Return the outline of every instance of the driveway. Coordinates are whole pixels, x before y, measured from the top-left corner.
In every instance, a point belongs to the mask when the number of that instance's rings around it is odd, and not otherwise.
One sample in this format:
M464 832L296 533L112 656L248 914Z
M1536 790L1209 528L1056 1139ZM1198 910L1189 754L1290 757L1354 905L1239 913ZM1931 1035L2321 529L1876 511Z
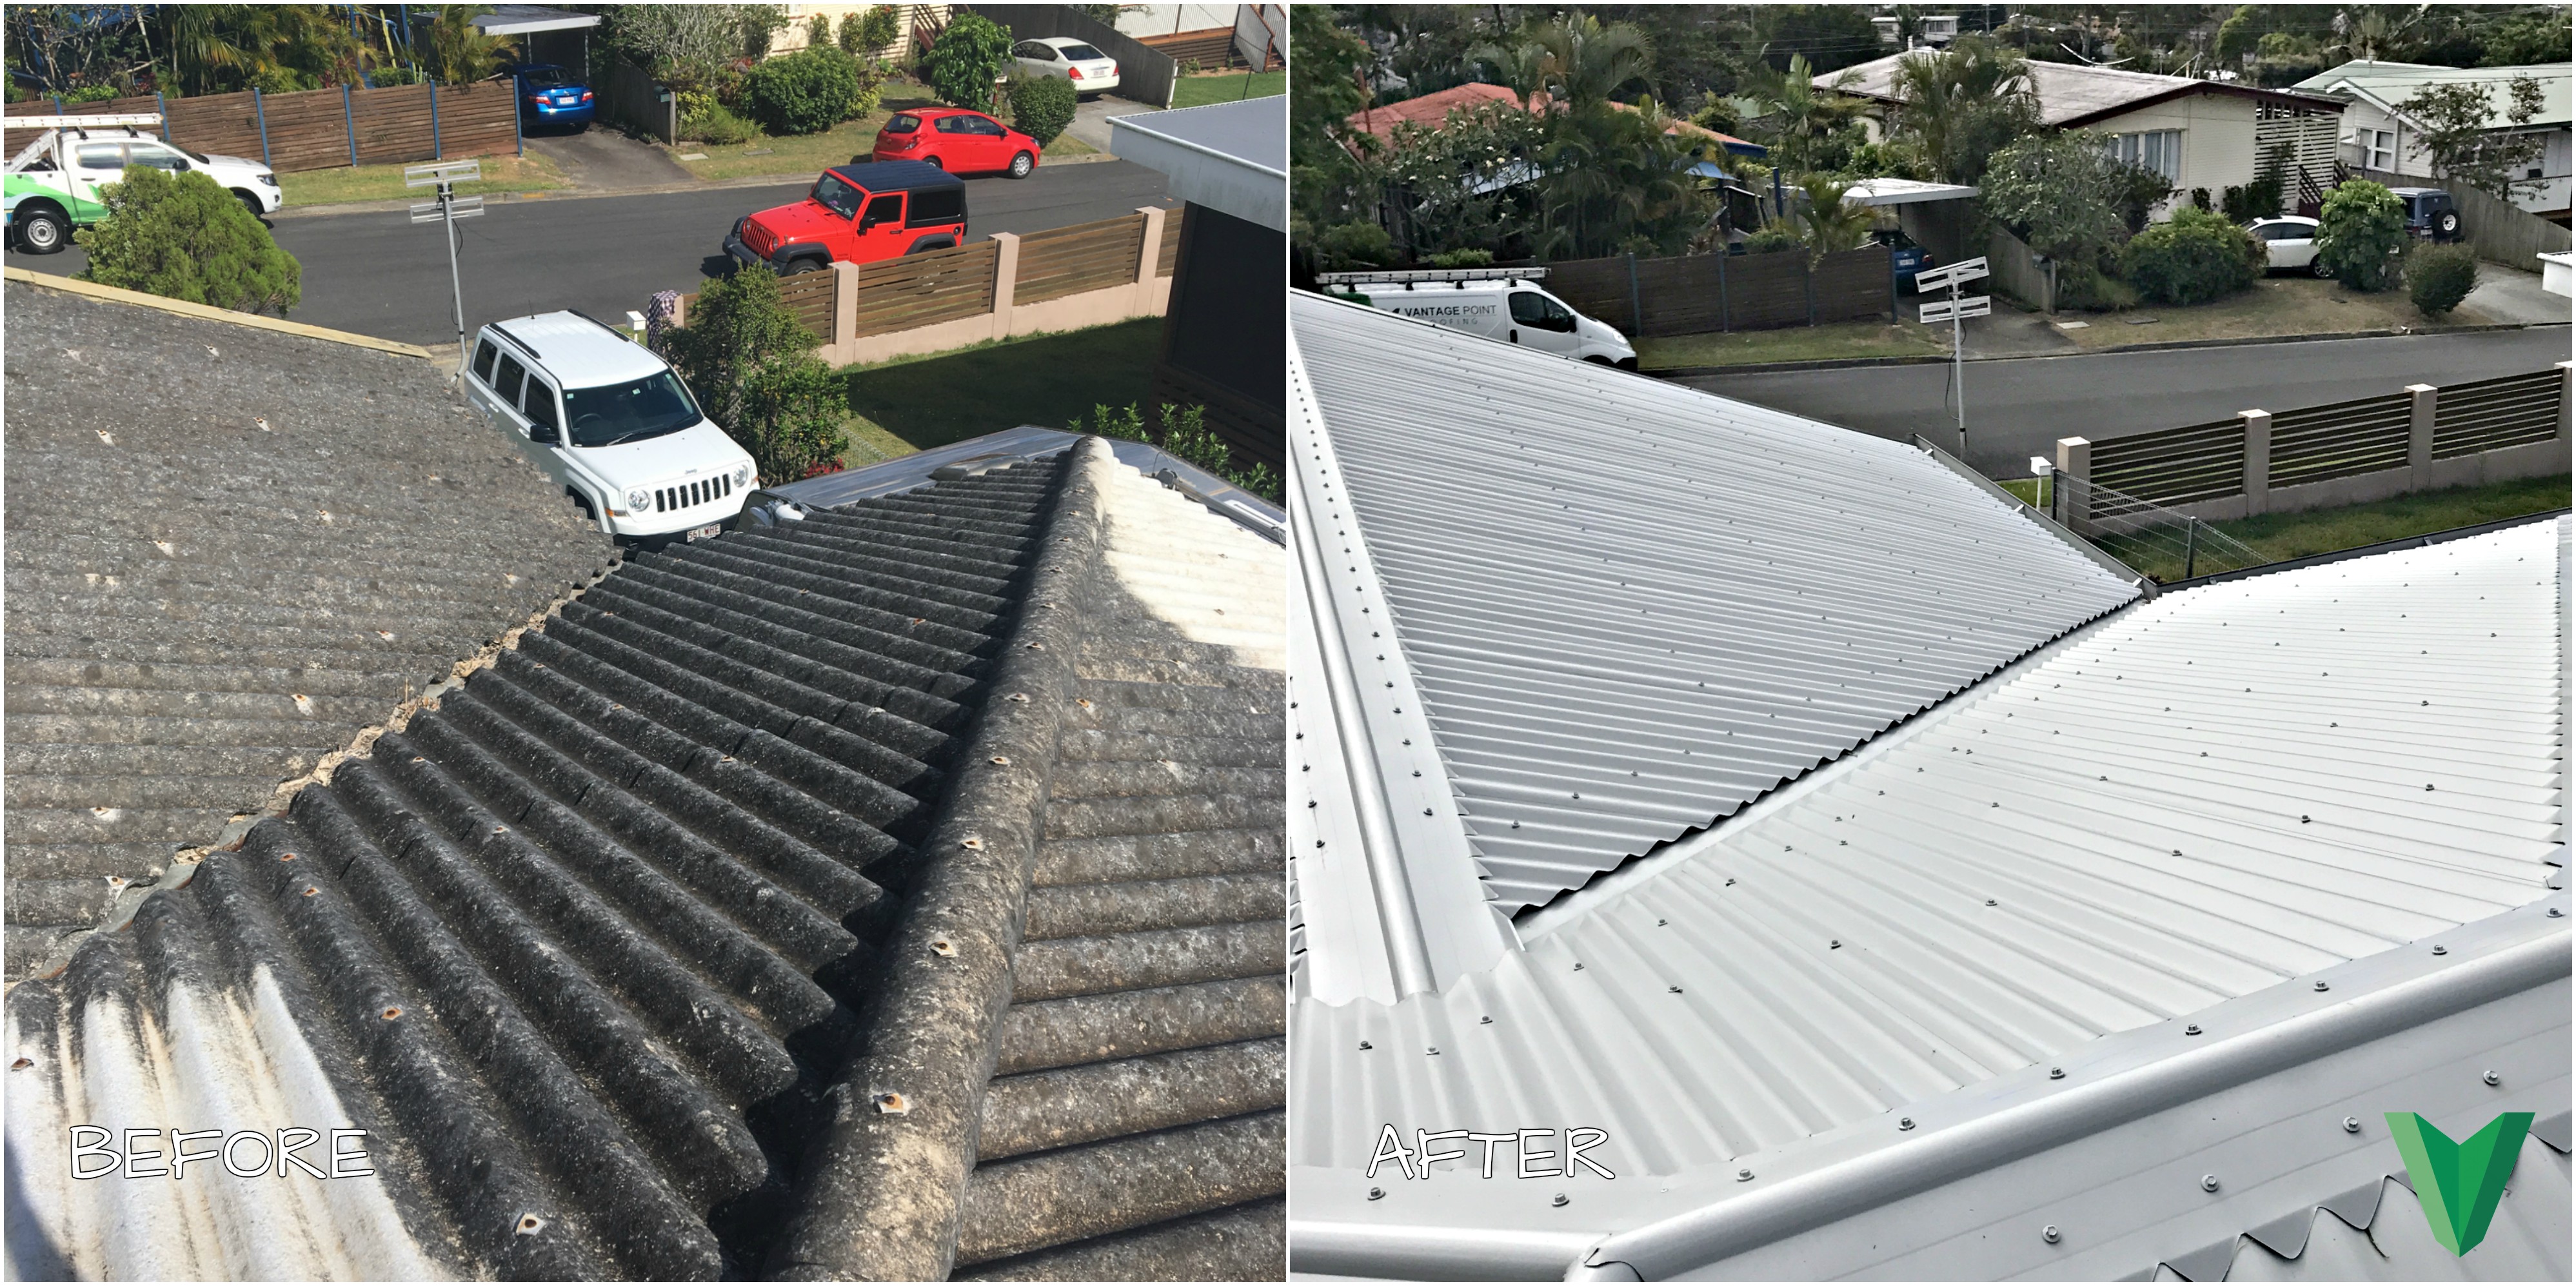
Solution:
M528 135L524 140L528 149L556 163L577 191L602 193L633 192L696 183L696 178L657 147L640 142L613 128L595 125L579 134Z
M1078 103L1074 120L1065 133L1103 153L1111 151L1111 129L1108 121L1117 116L1161 110L1150 106L1118 97L1114 94L1105 94Z
M802 199L810 179L785 185L612 196L562 194L490 204L485 216L457 224L467 330L497 319L571 307L613 322L663 288L689 291L727 266L720 244L734 221L744 214ZM272 234L302 265L303 301L292 320L433 347L456 342L448 262L435 226L413 226L399 209L276 220ZM1027 179L967 178L971 237L1006 231L1021 234L1122 215L1146 205L1174 208L1164 175L1129 162L1040 167ZM7 252L8 264L61 275L79 272L86 258L77 247L47 257Z
M2461 305L2501 322L2566 323L2571 321L2571 299L2544 291L2538 273L2520 271L2488 262L2480 262L2478 283Z
M1964 370L1970 426L1968 462L1991 477L2027 477L2030 456L2053 456L2056 439L2075 435L2094 440L2223 419L2245 409L2286 410L2397 390L2410 383L2448 384L2543 369L2567 358L2570 332L2560 327L1970 362ZM1945 399L1950 366L1924 365L1695 376L1679 383L1900 441L1918 431L1953 450L1954 415Z

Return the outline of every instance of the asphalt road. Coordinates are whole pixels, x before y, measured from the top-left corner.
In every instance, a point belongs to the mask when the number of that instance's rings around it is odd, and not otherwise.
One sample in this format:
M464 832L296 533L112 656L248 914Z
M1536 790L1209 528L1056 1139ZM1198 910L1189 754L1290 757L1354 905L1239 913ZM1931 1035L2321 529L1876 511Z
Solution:
M690 290L726 265L721 246L736 217L799 199L810 186L808 180L782 186L495 202L484 216L460 223L460 271L468 332L489 321L570 307L613 321L663 289ZM432 347L455 342L448 263L434 226L414 226L397 210L276 218L272 234L303 266L303 304L291 314L296 321ZM1122 215L1149 204L1173 209L1165 175L1130 162L1111 160L1040 168L1029 179L967 178L970 238L996 232L1026 233ZM52 256L5 255L9 265L65 275L81 270L84 255L76 247Z
M1980 361L1966 363L1970 464L1992 477L2024 477L2032 455L2054 457L2056 439L2075 435L2098 441L2134 433L2224 419L2246 409L2286 410L2390 392L2412 383L2445 384L2537 370L2570 358L2570 329L2554 326L2533 329ZM1917 431L1955 451L1955 417L1945 396L1951 368L1945 364L1717 375L1680 381L1694 387L1901 441Z

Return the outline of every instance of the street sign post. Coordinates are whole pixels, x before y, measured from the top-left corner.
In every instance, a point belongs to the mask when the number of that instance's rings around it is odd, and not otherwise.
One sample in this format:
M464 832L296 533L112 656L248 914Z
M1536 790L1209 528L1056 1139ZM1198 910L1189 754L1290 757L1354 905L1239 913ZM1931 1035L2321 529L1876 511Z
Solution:
M482 215L484 202L480 196L457 197L454 190L456 183L477 181L480 176L477 159L406 166L404 171L406 188L436 187L436 200L413 204L409 211L410 223L441 222L448 242L457 341L459 348L458 379L462 377L468 361L454 220Z
M1962 320L1991 314L1991 296L1961 296L1958 291L1963 284L1989 276L1988 260L1981 256L1919 273L1916 278L1918 293L1947 286L1951 298L1920 304L1920 320L1927 325L1947 320L1953 326L1954 386L1957 391L1957 426L1960 460L1966 461L1967 449Z

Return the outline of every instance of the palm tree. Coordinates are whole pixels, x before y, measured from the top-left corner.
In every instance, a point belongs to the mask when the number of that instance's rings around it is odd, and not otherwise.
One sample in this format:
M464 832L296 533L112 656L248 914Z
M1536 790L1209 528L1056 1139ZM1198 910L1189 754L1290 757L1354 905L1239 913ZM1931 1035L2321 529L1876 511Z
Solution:
M1808 174L1801 185L1806 201L1795 217L1797 232L1813 257L1858 248L1866 242L1873 220L1868 208L1846 203L1845 195L1850 185L1823 174Z
M1919 136L1938 176L1945 182L1970 182L1982 168L1982 153L2008 139L1986 138L2000 119L2007 130L2019 125L2022 117L2035 116L2035 98L2027 65L2017 53L1983 40L1963 37L1941 52L1905 56L1898 60L1892 94L1901 104L1895 113L1897 126Z
M1509 44L1484 44L1470 51L1470 57L1499 68L1507 84L1525 96L1542 91L1560 103L1579 108L1606 101L1616 91L1648 78L1652 68L1652 46L1645 36L1629 24L1615 23L1605 27L1591 15L1570 15L1522 29L1519 39Z
M1749 65L1735 101L1741 116L1756 122L1790 168L1802 168L1820 141L1849 122L1861 110L1859 101L1835 92L1815 89L1815 72L1802 53L1792 53L1784 71L1758 60Z
M468 85L491 75L509 60L516 45L508 38L487 35L473 25L472 18L485 10L480 6L450 4L438 6L414 46L423 74L434 82L447 85Z

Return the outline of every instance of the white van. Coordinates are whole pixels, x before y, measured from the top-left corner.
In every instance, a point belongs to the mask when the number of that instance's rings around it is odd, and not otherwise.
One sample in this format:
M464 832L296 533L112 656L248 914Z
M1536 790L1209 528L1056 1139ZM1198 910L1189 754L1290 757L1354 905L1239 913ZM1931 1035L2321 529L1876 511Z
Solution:
M543 468L599 526L621 544L710 539L732 525L756 479L751 456L703 414L684 382L659 357L611 327L574 310L511 319L481 328L464 384L469 400Z
M1536 284L1547 270L1541 269L1467 269L1328 274L1318 279L1350 297L1386 311L1571 358L1635 370L1638 363L1634 348L1616 329L1581 314Z

